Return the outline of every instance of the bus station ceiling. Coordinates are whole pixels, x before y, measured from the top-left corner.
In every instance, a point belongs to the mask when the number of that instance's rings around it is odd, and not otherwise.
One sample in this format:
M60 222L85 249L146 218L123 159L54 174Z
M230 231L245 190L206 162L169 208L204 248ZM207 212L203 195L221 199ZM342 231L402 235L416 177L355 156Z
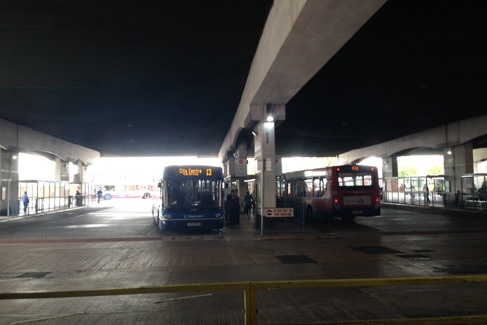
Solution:
M138 156L217 155L237 109L261 34L273 2L269 0L186 0L170 1L42 0L1 0L0 5L0 117L76 144L100 151L103 156ZM451 122L486 114L487 90L487 0L470 1L389 0L311 80L286 105L286 120L276 128L276 153L280 156L330 156L386 141Z

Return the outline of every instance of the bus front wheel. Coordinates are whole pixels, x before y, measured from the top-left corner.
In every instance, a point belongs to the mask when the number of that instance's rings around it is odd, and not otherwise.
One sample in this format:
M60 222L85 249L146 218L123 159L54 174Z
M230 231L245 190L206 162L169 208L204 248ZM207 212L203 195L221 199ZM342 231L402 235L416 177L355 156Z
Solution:
M144 193L143 195L143 199L149 199L151 197L150 193Z

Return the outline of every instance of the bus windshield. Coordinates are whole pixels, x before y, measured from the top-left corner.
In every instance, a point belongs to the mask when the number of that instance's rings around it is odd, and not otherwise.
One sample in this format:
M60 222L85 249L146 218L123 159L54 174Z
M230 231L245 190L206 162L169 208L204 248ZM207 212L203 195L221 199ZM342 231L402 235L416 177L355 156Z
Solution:
M182 179L184 180L166 180L164 183L165 190L167 194L167 201L166 207L167 211L178 212L211 212L221 209L221 180Z
M370 187L374 186L373 177L373 173L343 172L337 172L338 183L338 187L342 189L349 189L359 187L363 188L364 187Z

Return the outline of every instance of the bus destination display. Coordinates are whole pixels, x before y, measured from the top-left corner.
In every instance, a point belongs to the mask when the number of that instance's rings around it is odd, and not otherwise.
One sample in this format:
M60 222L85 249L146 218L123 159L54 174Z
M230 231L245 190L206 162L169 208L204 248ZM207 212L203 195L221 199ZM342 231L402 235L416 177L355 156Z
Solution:
M188 168L180 168L179 170L179 174L185 176L198 176L203 175L208 176L212 176L212 168L202 169L194 168L196 169Z

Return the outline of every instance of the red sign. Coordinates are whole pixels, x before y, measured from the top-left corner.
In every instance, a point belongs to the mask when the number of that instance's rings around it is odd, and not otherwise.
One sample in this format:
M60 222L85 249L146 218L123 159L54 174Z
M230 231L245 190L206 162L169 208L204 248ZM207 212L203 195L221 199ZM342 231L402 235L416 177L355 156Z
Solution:
M268 209L266 212L267 217L294 217L293 208L274 208L272 209Z

